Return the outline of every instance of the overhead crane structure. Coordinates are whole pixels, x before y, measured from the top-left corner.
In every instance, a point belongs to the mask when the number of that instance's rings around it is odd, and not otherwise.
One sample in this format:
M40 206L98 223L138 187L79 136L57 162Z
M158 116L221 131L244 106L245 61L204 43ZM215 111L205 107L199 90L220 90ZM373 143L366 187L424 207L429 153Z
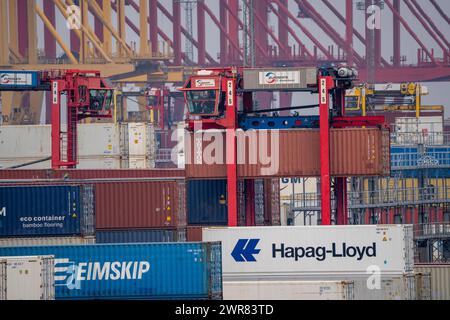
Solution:
M262 67L289 66L293 67L343 64L358 68L360 81L367 82L370 75L374 82L450 81L450 41L448 37L450 25L448 14L438 0L361 0L343 0L343 11L329 0L308 1L304 0L219 0L215 1L185 0L197 3L188 8L189 21L183 21L183 0L2 0L0 4L0 64L4 69L21 70L73 69L86 70L100 70L103 76L123 81L145 81L148 85L157 86L170 82L181 85L194 67L223 67L231 65L246 65ZM12 107L31 110L27 116L40 114L43 96L39 93L27 94L2 94L4 114ZM381 13L383 21L391 20L380 29L373 30L365 23L365 30L359 30L359 20L373 18L372 6L384 7ZM70 10L71 6L77 6L79 28L69 28L56 22L74 18ZM292 95L285 91L280 97L280 107L290 106ZM47 119L50 119L50 102L47 97ZM40 24L44 25L42 38L38 32ZM381 41L383 36L392 37L392 41ZM265 109L270 98L261 100ZM31 119L28 123L38 123L40 119ZM216 40L207 34L219 34ZM189 50L183 48L183 42L189 44ZM217 40L221 44L217 53ZM249 55L254 64L248 63ZM408 50L402 48L408 43ZM21 121L11 121L12 125ZM336 30L346 31L340 34Z
M180 90L184 91L187 111L187 129L191 130L226 129L226 151L227 161L226 165L228 189L228 226L237 226L237 151L236 130L243 124L254 123L247 119L253 113L265 110L254 110L253 93L258 91L303 92L317 93L319 101L317 105L307 107L319 107L319 117L300 117L296 116L286 117L280 122L277 117L269 116L257 117L261 121L267 123L273 121L272 129L284 129L320 127L321 194L322 198L322 224L331 225L331 196L330 157L330 125L335 127L384 126L384 117L345 117L345 91L353 87L353 82L358 77L355 69L344 67L312 68L281 68L253 69L231 67L227 68L204 69L199 70L196 75L190 77ZM346 203L345 198L346 178L336 178L335 186L338 197L337 206L337 219L339 224L346 224ZM265 127L253 127L249 126L242 129L260 129ZM287 109L298 109L302 106L295 106ZM271 109L264 111L271 112L277 110Z
M18 91L22 92L29 91L46 91L51 92L51 163L52 169L73 168L77 165L77 124L79 120L90 118L112 118L114 102L114 90L109 87L98 71L63 70L41 71L20 71L2 70L0 74L0 91ZM62 132L63 122L61 118L63 96L65 96L66 122L66 131Z

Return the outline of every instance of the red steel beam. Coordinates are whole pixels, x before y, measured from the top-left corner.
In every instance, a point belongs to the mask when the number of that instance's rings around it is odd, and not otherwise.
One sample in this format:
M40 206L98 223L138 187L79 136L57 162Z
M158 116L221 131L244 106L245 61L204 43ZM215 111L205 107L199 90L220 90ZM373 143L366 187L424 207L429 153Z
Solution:
M149 31L151 47L151 51L154 52L158 52L159 48L158 47L158 13L157 0L149 0L149 16L148 20L149 24Z
M430 0L430 1L435 8L446 22L450 25L450 19L447 15L442 9L436 2L435 0Z
M228 34L230 41L235 43L239 43L239 19L237 19L239 12L239 4L238 0L228 0L228 2L222 3L222 7L223 5L227 11L228 15ZM242 53L240 49L236 50L232 50L231 47L228 52L230 61L234 61L239 60Z
M207 6L203 6L205 11L210 17L213 21L219 28L221 32L221 38L224 37L226 41L227 40L228 40L235 50L240 51L239 44L239 42L234 42L231 37L228 36L227 30L220 22L217 18ZM225 10L222 11L226 12ZM240 54L241 56L243 55L241 54Z
M206 63L206 41L205 18L205 8L204 10L205 5L204 0L198 0L197 3L197 27L198 47L197 45L198 53L198 64L202 65L203 67Z
M173 0L173 16L171 20L173 24L173 49L175 58L174 59L174 63L177 65L181 65L182 61L181 42L181 7L179 2L175 0Z
M318 26L320 26L335 43L342 48L346 48L346 43L335 30L332 26L328 24L326 20L321 16L319 12L315 10L313 6L307 1L296 0L297 4L303 8L312 18ZM353 49L353 54L358 65L363 65L363 58Z
M422 18L421 13L425 13L423 11L420 13L416 10L409 0L404 0L406 4L411 12L417 19L431 36L441 48L443 51L444 56L445 54L447 49L446 45L443 44L438 37L428 25L424 19ZM413 1L412 2L413 4L417 6L417 2Z
M44 28L44 50L46 58L51 59L56 59L56 40L48 29L49 28ZM43 4L43 8L45 16L47 17L51 24L55 27L55 17L56 11L55 4L51 1L44 1Z
M330 187L331 189L330 172L330 143L329 120L329 90L333 88L334 83L332 77L328 76L318 76L319 84L319 103L320 125L320 151L321 175L320 173L321 181L321 194L322 202L321 200L322 212L322 225L331 225L331 194Z
M421 17L425 18L425 19L437 35L444 41L445 45L443 49L444 49L444 55L446 52L448 47L449 48L450 48L450 44L447 40L446 38L435 24L431 18L429 17L416 0L411 0L419 12L421 16Z
M287 58L291 57L292 52L290 51L289 40L289 29L285 27L288 23L288 19L286 15L278 15L278 11L273 9L273 5L269 2L269 4L272 8L272 12L273 12L277 15L278 19L278 36L279 40L283 45L286 49L283 58ZM288 0L280 0L280 1L286 8L288 5ZM298 46L301 46L300 42Z
M346 18L343 16L341 14L329 1L330 0L322 0L323 2L333 13L342 23L346 24ZM360 40L362 44L366 44L365 38L363 37L361 33L357 32L359 31L353 27L353 35L357 37L356 38ZM381 58L382 63L385 67L390 65L382 56ZM346 13L348 9L348 7L347 6L346 9Z
M390 9L393 13L395 17L400 20L401 23L409 33L419 45L431 60L433 63L437 63L436 62L434 58L417 35L403 18L395 9L389 0L385 0L385 2Z
M228 34L228 13L226 9L223 4L226 3L226 0L220 0L219 4L220 28L226 32L222 31L221 30L220 36L220 62L222 65L226 65L229 60L228 45L228 39L226 35Z
M347 62L349 66L352 66L354 62L353 47L353 1L351 0L346 0L346 46L347 58Z
M274 7L272 3L269 3L270 7L277 17L278 17L278 21L284 26L282 28L279 24L279 30L280 28L287 31L291 34L291 36L295 39L299 46L312 60L313 56L305 46L301 40L297 35L297 34L289 25L287 17L285 15L281 14L279 7L278 10ZM288 1L286 0L280 0L283 4L284 2L282 1ZM282 41L281 38L280 41Z
M28 27L27 0L17 0L17 10L18 36L18 49L20 54L24 57L28 57Z
M263 1L255 1L254 3L256 7L254 11L255 12L255 16L259 24L265 32L262 32L261 28L256 29L256 34L259 38L259 42L263 44L263 48L268 54L268 39L267 35L269 35L277 44L286 55L288 52L286 46L281 42L279 40L272 30L268 26L268 17L267 13L268 5L267 7L268 2L260 3ZM256 23L255 26L256 28Z
M94 14L94 31L99 41L103 42L104 38L104 31L103 24L97 15ZM103 0L96 0L99 7L103 9Z
M395 14L393 17L393 64L395 67L399 67L401 63L401 46L400 25L400 20L395 17ZM396 11L400 13L400 0L394 0L393 2L393 6Z
M329 53L327 49L311 34L308 29L304 27L302 23L296 19L288 9L288 8L283 5L280 1L281 0L273 0L273 2L277 4L279 9L291 19L301 30L315 45L316 47L320 49L327 59L332 60L333 60L333 58Z

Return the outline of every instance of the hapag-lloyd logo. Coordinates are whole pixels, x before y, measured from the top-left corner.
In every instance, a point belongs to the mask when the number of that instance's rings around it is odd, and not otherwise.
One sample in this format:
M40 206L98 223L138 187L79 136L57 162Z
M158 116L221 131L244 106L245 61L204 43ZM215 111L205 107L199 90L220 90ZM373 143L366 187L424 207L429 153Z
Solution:
M190 165L216 165L231 164L235 162L239 165L258 165L261 169L260 175L273 175L278 173L279 167L279 132L275 130L269 132L266 130L257 130L237 131L231 130L227 132L216 130L209 130L207 131L197 131L191 135L184 135L184 141L178 141L178 144L172 151L171 157L173 162L177 164L178 150L183 149L185 152L185 164ZM226 146L230 144L232 139L236 139L237 149L237 154L234 154L234 150L227 150ZM172 141L176 141L180 135L176 132L172 133Z

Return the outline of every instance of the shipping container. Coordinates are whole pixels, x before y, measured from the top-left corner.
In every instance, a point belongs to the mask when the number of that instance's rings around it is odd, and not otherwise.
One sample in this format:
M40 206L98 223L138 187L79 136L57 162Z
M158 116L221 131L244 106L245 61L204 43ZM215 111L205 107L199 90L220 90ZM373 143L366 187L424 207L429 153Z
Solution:
M41 76L39 71L23 71L7 70L9 71L4 71L0 73L0 90L17 90L19 87L23 90L29 90L38 88L40 84L40 80Z
M0 238L0 247L12 247L35 246L42 246L65 245L74 245L95 244L96 240L94 236L88 237L64 237L40 237L22 238L18 237L10 238Z
M245 281L254 279L269 280L280 280L288 277L291 281L297 277L333 275L337 276L348 275L367 275L372 266L376 266L383 275L407 273L412 271L414 255L413 250L413 237L411 225L359 225L335 226L311 226L267 227L203 228L203 241L222 241L223 269L224 281L239 280Z
M24 160L32 158L39 159L51 156L51 126L29 125L23 126L13 125L9 126L0 126L0 160L12 159L20 163L25 162Z
M112 158L114 156L118 157L121 155L120 144L120 132L118 124L112 123L95 123L91 124L78 124L78 153L79 157L93 157L108 156Z
M164 242L186 242L186 229L163 230L153 229L135 229L133 230L97 230L96 235L96 243L141 243Z
M354 300L354 291L353 282L349 281L234 281L223 281L223 299L226 300L312 300Z
M243 83L244 90L266 90L285 89L298 90L305 89L309 87L317 85L317 69L315 68L295 67L297 68L282 67L284 68L267 68L245 69L243 73L244 82Z
M0 257L0 259L6 260L6 300L55 300L55 261L54 256L50 255L40 256L28 256L6 257Z
M429 274L431 283L431 300L450 300L450 264L418 264L414 266L415 273Z
M4 259L0 259L0 301L6 300L6 290L7 272L7 267L6 260Z
M202 228L205 226L187 226L186 233L186 240L189 242L202 242Z
M43 255L55 255L55 299L222 299L221 252L219 243L160 243L158 244L109 244L74 246L21 247L0 248L0 256Z
M118 169L111 170L97 169L93 170L85 169L53 170L30 170L19 169L15 170L0 170L0 180L23 180L56 179L75 180L80 179L88 180L89 179L112 179L151 178L184 178L185 174L185 170L175 169L146 169L142 170Z
M188 221L188 225L227 225L228 217L227 194L227 185L226 180L194 180L190 181L187 181L186 185Z
M185 181L167 180L165 181L128 181L101 183L95 183L95 194L96 228L99 230L106 229L110 230L117 229L150 228L160 229L165 228L171 229L176 228L181 228L186 226L185 189Z
M54 236L64 236L75 235L88 236L93 235L95 230L94 219L94 190L92 185L74 186L52 185L40 186L6 186L0 187L0 237Z
M320 130L295 129L297 130L261 130L237 131L237 149L238 177L244 178L259 177L309 177L320 176ZM372 128L330 129L330 168L332 176L366 176L389 175L390 171L389 162L389 131ZM186 131L185 142L186 178L226 178L226 159L225 132L218 130L210 130L191 133Z

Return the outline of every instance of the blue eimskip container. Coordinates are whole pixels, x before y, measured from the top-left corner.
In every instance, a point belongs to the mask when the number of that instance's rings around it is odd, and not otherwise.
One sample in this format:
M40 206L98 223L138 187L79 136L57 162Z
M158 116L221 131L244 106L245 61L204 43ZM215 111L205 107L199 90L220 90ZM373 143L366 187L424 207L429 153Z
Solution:
M221 245L218 241L210 243L164 243L142 244L104 244L68 246L18 247L8 247L0 248L0 256L22 256L55 255L55 293L56 299L222 299L222 268Z
M62 236L94 236L95 228L94 203L94 189L92 185L44 185L37 185L35 186L8 186L0 187L0 237L38 237L43 236L47 237Z

